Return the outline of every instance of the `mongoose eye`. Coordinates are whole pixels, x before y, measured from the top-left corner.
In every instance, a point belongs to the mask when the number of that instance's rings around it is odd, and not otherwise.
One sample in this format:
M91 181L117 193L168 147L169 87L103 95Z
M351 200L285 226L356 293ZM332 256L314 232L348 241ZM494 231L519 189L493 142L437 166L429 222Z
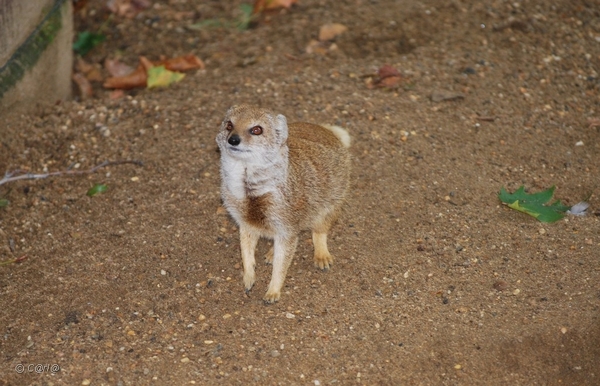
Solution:
M250 129L250 133L253 135L261 135L263 132L263 128L260 126L255 126Z
M226 130L228 131L232 131L234 127L233 126L232 122L230 121L229 120L226 124Z

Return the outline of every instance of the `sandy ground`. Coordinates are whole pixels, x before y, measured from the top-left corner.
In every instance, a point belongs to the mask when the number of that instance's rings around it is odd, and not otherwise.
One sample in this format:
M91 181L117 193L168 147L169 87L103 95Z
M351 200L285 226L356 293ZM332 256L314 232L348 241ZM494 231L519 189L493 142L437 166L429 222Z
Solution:
M182 385L187 384L380 385L600 385L600 221L599 214L600 153L600 7L593 1L438 1L320 1L302 0L290 10L273 12L246 32L231 29L189 30L187 25L211 18L235 19L239 2L162 1L132 19L113 17L104 28L109 39L85 58L94 63L120 54L125 62L136 66L139 54L154 58L194 53L206 61L206 70L189 73L183 81L166 89L128 91L123 99L113 100L97 84L95 99L42 106L30 115L4 113L1 117L0 171L85 170L106 160L141 160L144 166L125 164L106 167L93 174L14 182L0 186L0 196L11 203L0 211L0 261L26 256L23 262L0 266L1 385ZM352 135L352 187L343 213L330 234L330 248L337 259L332 270L323 273L313 267L310 233L303 233L279 303L267 307L261 300L270 278L270 266L258 264L256 285L248 296L243 289L237 227L220 206L219 156L214 137L229 105L245 102L263 106L286 115L289 121L328 122L346 127ZM502 205L496 196L502 185L511 191L522 185L533 192L556 185L555 196L571 206L590 195L590 214L546 225ZM349 30L311 55L304 50L328 21L344 24ZM100 1L91 1L77 15L78 30L98 28L108 16ZM398 69L403 77L395 89L369 88L377 69L386 63ZM107 184L108 192L91 198L85 192L96 183ZM259 255L269 250L267 241L259 243ZM439 93L460 98L437 101Z

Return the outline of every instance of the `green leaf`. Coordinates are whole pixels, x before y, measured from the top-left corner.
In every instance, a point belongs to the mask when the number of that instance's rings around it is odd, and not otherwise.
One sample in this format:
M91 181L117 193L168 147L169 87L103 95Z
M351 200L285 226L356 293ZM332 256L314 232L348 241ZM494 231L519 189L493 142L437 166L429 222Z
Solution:
M253 12L253 5L244 3L239 6L241 14L236 21L236 27L240 30L246 30L249 28L250 24L254 19Z
M193 30L198 30L216 28L236 28L242 31L247 30L252 22L256 19L257 15L253 14L253 4L242 3L239 7L240 13L238 17L232 21L217 19L208 19L187 26L188 29Z
M93 33L89 31L79 32L77 39L73 45L73 50L82 56L85 56L88 52L106 39L105 34Z
M86 192L87 196L92 197L98 194L106 192L108 189L107 185L101 184L96 184Z
M10 202L6 199L0 199L0 207L4 207L8 206Z
M217 19L208 19L187 26L188 29L193 30L198 30L216 28L220 28L225 27L225 23Z
M498 196L500 200L511 208L530 215L542 222L554 222L560 220L565 216L565 212L571 208L563 205L558 201L546 206L552 197L555 186L541 192L530 194L526 193L523 185L513 193L509 193L502 187Z
M164 65L152 67L148 71L147 88L162 87L168 86L173 83L178 82L184 78L185 74L180 73L171 71L166 69Z

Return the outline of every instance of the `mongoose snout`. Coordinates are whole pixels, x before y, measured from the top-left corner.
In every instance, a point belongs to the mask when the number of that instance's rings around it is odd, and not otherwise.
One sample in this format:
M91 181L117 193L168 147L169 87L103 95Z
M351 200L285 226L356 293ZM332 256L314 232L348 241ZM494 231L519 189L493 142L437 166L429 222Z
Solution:
M228 142L229 144L233 146L236 146L240 144L241 140L240 136L237 134L233 134L229 137Z

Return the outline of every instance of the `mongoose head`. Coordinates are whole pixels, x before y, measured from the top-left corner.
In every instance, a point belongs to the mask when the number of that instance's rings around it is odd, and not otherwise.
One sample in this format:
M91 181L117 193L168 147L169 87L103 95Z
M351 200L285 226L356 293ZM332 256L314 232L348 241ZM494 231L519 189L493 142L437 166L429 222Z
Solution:
M285 146L288 134L288 128L286 118L282 114L276 115L267 110L245 105L235 105L228 110L216 138L221 153L240 160L261 162L271 154L280 152Z

